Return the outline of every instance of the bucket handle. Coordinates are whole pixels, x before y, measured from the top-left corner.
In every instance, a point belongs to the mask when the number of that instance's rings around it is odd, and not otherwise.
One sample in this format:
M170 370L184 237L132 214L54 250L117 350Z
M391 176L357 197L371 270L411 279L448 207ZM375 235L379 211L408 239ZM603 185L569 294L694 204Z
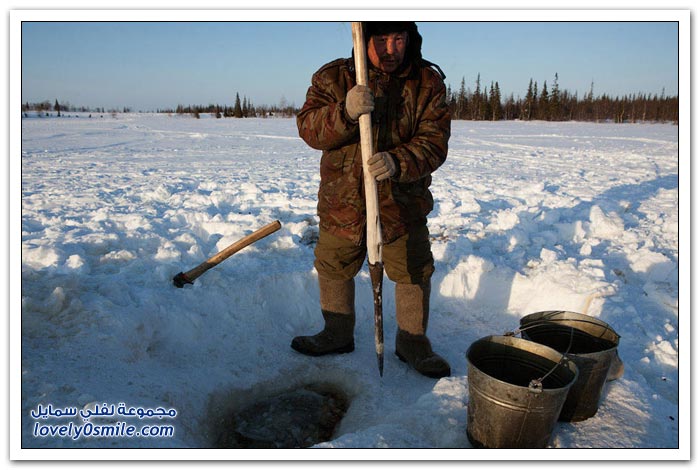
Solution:
M560 360L544 375L542 377L531 380L528 386L529 391L533 393L542 393L543 389L543 381L556 370L556 368L563 364L564 360L569 360L568 354L573 344L574 328L570 326L570 336L569 343L565 352L561 354ZM530 327L520 328L512 332L506 332L503 336L514 336L531 327L535 326L537 325L530 325Z
M533 393L538 393L536 394L542 393L543 389L542 381L544 377L543 378L531 380L528 386L528 390Z
M541 319L532 321L529 325L521 328L517 328L512 332L507 332L503 334L506 336L513 336L531 328L554 322L574 322L590 324L604 328L604 333L609 331L619 337L619 334L608 325L607 324L603 325L599 323L590 320L584 319L580 319L572 318L574 319L560 318L541 318Z

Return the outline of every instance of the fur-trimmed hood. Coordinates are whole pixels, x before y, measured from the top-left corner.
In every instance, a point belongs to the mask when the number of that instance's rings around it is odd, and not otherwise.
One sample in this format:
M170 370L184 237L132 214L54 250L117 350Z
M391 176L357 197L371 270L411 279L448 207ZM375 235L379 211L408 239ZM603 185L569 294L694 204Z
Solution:
M372 35L395 33L406 31L409 36L408 46L406 52L406 60L415 63L419 63L422 58L422 37L419 33L415 22L400 22L362 22L365 40L367 43Z
M425 67L432 67L436 69L443 80L446 78L444 73L438 65L426 60L422 56L422 37L419 32L415 22L362 22L365 41L368 42L372 35L386 34L390 33L406 31L409 36L408 46L406 52L403 65L398 70L405 70L409 63L415 64L418 68ZM352 55L354 58L354 49Z

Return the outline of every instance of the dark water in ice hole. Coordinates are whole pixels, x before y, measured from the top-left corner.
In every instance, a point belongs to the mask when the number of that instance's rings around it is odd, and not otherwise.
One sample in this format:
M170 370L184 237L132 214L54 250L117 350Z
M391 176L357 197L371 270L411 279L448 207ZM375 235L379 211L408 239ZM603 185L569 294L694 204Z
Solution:
M336 387L324 384L309 384L298 388L265 397L242 409L233 411L223 419L214 447L221 448L305 448L332 439L337 426L344 416L349 406L349 398Z

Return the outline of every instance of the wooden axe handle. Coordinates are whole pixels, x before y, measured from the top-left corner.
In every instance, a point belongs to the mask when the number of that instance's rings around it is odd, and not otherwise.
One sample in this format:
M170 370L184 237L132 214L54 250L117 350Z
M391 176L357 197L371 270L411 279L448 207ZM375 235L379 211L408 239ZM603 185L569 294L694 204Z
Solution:
M228 246L191 270L184 273L179 273L173 280L177 287L181 287L186 283L191 283L197 278L213 267L225 260L235 253L255 242L275 232L281 228L281 223L278 221L274 221Z

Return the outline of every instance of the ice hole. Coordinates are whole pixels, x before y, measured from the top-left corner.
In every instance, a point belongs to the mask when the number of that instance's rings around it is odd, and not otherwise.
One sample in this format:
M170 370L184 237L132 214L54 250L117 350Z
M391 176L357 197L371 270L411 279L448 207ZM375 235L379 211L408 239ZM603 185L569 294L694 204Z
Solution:
M324 384L307 384L291 389L254 399L256 401L243 400L247 405L229 411L219 419L214 433L215 437L214 448L245 448L249 449L272 448L307 448L319 443L331 440L338 425L344 416L349 406L349 397L335 385Z

